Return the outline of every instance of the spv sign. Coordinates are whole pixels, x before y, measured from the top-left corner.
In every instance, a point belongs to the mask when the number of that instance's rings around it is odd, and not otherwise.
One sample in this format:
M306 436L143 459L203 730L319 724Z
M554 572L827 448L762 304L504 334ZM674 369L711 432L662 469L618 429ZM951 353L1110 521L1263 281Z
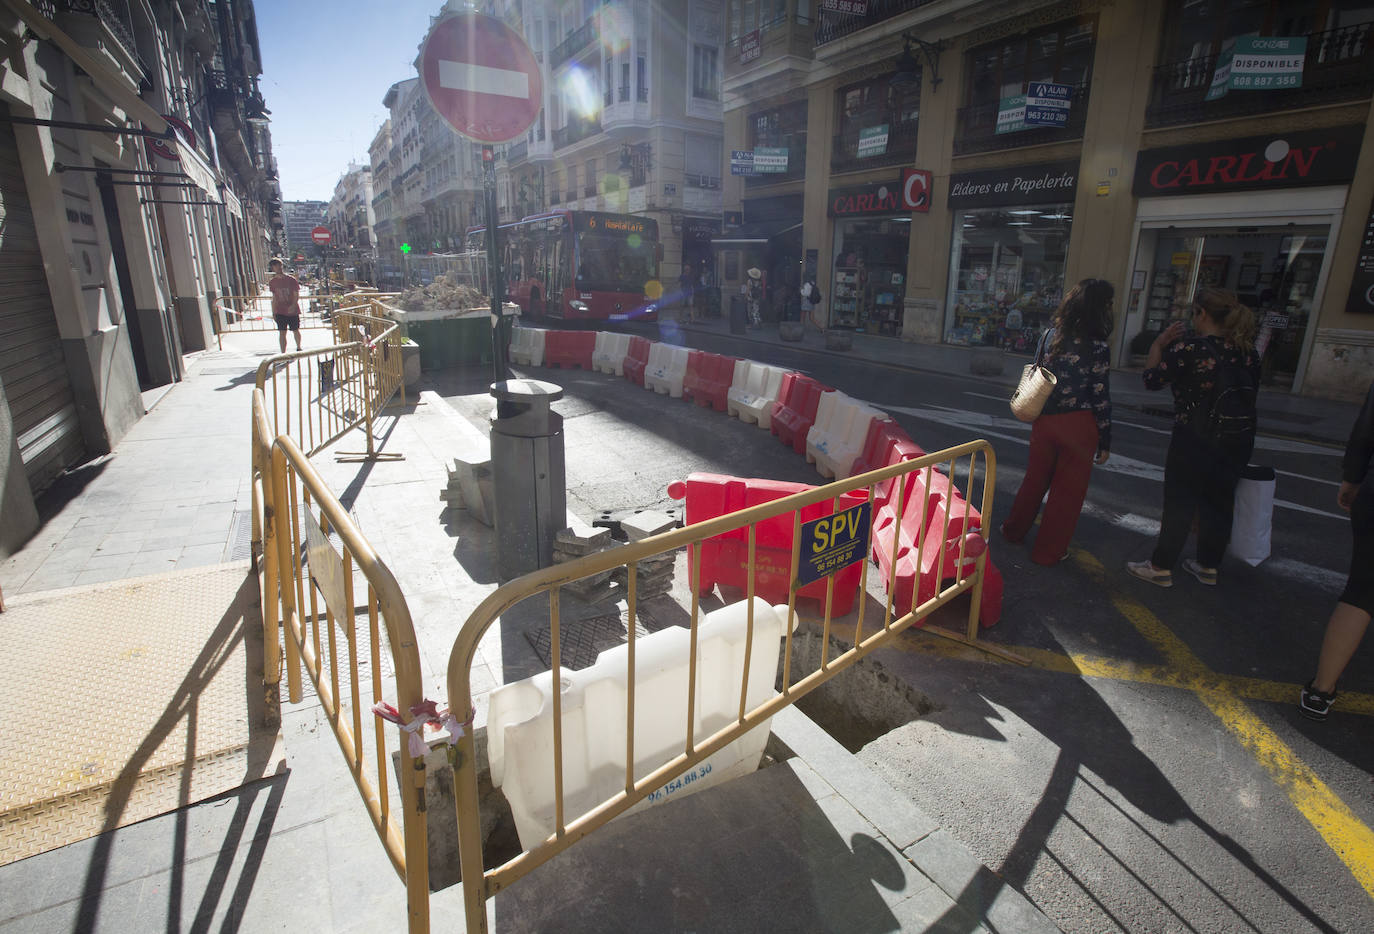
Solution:
M800 553L795 587L801 587L835 573L866 558L868 553L871 524L871 502L865 502L835 514L806 522L801 525Z

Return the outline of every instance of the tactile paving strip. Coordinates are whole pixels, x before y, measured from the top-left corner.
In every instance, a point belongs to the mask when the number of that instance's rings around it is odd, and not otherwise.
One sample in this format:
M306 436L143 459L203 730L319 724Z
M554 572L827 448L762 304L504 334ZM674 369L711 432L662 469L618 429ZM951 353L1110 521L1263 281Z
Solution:
M185 806L275 772L282 757L278 730L265 727L261 672L261 626L256 583L244 562L31 596L12 601L0 619L0 702L8 712L6 729L0 733L0 865Z

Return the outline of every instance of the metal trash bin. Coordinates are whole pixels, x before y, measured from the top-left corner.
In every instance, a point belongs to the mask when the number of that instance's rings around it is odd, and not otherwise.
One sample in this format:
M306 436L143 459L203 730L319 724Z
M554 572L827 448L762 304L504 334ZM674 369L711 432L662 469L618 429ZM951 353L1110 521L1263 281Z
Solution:
M729 318L729 329L731 334L745 334L747 329L747 317L746 300L743 295L731 295Z
M497 400L497 409L491 418L490 447L494 486L494 526L497 538L497 570L503 582L552 564L554 535L566 525L566 480L562 417L551 410L551 403L562 397L563 389L556 384L532 379L512 379L492 384L490 392Z

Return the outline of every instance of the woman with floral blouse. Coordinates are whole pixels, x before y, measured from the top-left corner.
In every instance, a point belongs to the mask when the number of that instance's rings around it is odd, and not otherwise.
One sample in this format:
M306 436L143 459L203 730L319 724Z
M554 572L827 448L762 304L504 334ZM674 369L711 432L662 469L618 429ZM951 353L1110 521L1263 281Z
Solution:
M1143 376L1145 388L1157 391L1169 384L1174 398L1175 422L1166 458L1160 535L1150 560L1127 563L1127 570L1134 576L1163 587L1172 587L1172 568L1178 563L1196 515L1198 524L1197 557L1183 560L1182 567L1206 586L1217 584L1217 570L1229 541L1233 517L1234 497L1240 469L1247 465L1253 446L1253 437L1238 449L1224 450L1203 435L1222 365L1248 369L1253 387L1259 386L1260 369L1254 346L1256 327L1253 313L1231 291L1203 287L1194 298L1190 330L1179 320L1162 332L1151 347Z
M1010 512L1000 529L1008 541L1021 542L1034 522L1047 490L1049 495L1030 558L1038 564L1052 566L1065 558L1084 502L1093 464L1104 464L1109 457L1111 425L1108 337L1113 329L1112 308L1114 289L1106 280L1084 279L1072 288L1053 316L1041 363L1056 375L1057 384L1031 430L1028 467Z

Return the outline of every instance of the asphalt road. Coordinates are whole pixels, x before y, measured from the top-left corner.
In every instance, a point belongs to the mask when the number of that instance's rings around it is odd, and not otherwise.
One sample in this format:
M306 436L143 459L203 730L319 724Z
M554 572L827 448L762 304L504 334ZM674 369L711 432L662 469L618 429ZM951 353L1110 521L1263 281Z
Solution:
M980 859L1029 896L1067 932L1374 932L1374 646L1367 640L1342 682L1346 703L1323 725L1303 720L1294 707L1298 685L1310 677L1325 621L1342 586L1349 559L1349 523L1335 505L1340 451L1318 445L1261 437L1255 460L1279 469L1272 557L1256 569L1228 558L1218 588L1205 588L1181 571L1167 591L1126 576L1122 563L1148 556L1157 530L1168 421L1136 411L1117 411L1111 462L1096 470L1070 561L1050 570L1030 563L1027 550L995 539L991 555L1007 579L1004 618L984 638L1022 652L1031 662L1025 668L925 635L911 633L876 659L930 702L933 712L898 726L863 747L859 756L969 846ZM666 484L695 470L821 483L812 466L754 426L596 374L536 369L524 374L563 385L569 506L585 518L639 508L672 509ZM998 459L994 524L1007 512L1025 466L1029 429L1010 417L1000 387L973 379L922 373L780 348L751 348L751 356L798 368L890 412L929 452L979 437L992 441ZM439 390L471 416L489 407L476 376L465 386L448 379Z

